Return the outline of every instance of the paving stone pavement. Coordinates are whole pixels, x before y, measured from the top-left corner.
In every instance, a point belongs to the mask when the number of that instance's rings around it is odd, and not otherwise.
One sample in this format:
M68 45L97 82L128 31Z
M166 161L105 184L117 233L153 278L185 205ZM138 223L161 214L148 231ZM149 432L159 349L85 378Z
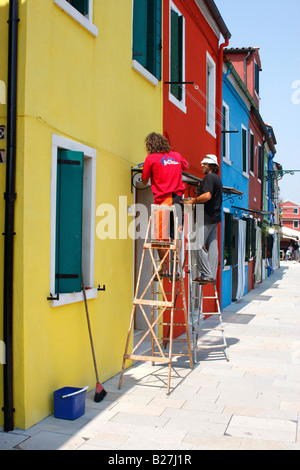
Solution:
M93 402L94 390L87 394L85 415L74 421L62 420L50 416L26 431L17 429L10 433L4 433L0 428L0 450L110 450L114 456L116 452L140 450L162 450L187 452L201 449L212 450L300 450L300 430L299 423L300 399L300 263L282 262L279 269L242 299L223 310L223 318L229 350L230 362L226 361L223 349L215 348L217 332L208 332L199 339L197 354L198 362L191 371L187 358L174 358L171 383L171 393L166 396L167 366L153 366L148 362L140 362L125 371L122 387L118 390L119 374L103 384L108 395L99 403Z

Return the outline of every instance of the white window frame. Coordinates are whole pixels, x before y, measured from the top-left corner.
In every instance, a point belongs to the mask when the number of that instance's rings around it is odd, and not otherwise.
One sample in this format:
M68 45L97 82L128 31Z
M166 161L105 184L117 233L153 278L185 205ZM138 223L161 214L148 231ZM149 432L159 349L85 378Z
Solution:
M183 28L182 49L183 47L182 56L182 77L183 83L185 80L185 18L180 11L172 1L170 1L169 18L169 36L170 40L169 49L169 81L171 81L171 11L173 10L179 15L183 17ZM182 112L187 113L186 100L185 86L183 84L182 89L182 99L178 100L171 92L171 86L169 86L169 101L179 108Z
M207 85L206 90L209 90L209 94L207 91L206 121L206 129L212 136L216 138L216 64L215 62L207 51L206 54L206 75ZM208 74L209 70L211 72L208 80ZM210 99L208 103L208 94Z
M94 0L89 0L89 10L88 15L84 16L66 0L53 0L55 4L82 26L94 36L97 37L98 35L98 29L93 23L93 4Z
M258 79L259 81L259 67L255 59L254 60L254 74L253 81L254 85L253 89L254 87L254 92L257 98L258 99L259 99L259 95L255 87L256 85L256 73L255 75L256 65L258 68ZM258 81L258 86L259 86L259 82Z
M241 125L241 129L246 131L246 172L244 171L243 166L243 141L241 138L241 146L242 164L242 171L244 177L249 178L249 165L248 142L248 131L247 127L242 124ZM243 135L243 133L240 134Z
M262 146L260 142L258 142L257 160L257 175L259 174L259 153L261 153L261 159L263 159L263 153ZM260 184L262 183L262 179L257 176L257 178L257 179ZM262 175L263 170L262 167L262 163L263 163L261 160L261 177ZM260 152L259 150L260 148Z
M56 209L57 187L57 169L58 149L61 148L72 151L84 152L84 173L83 196L83 222L82 243L84 247L89 247L89 249L83 249L82 263L85 280L85 285L91 288L86 291L87 299L96 298L98 292L94 285L95 242L95 206L96 184L96 164L97 150L75 141L53 134L52 139L51 186L51 237L50 260L50 292L54 297L56 296L55 287L55 264L56 242ZM59 294L59 299L50 301L51 308L84 300L82 292L67 293Z
M222 137L225 138L226 153L225 157L223 154L223 161L228 164L231 165L232 163L230 157L230 136L229 132L225 132ZM222 129L223 131L229 131L230 123L229 114L229 107L225 101L224 100L222 104L226 111L225 118L225 129ZM222 155L223 153L223 144L222 146ZM223 121L223 116L222 118L222 123Z
M294 220L293 223L293 228L298 229L299 227L299 221L298 220Z
M250 176L254 177L254 168L252 170L250 169L251 153L251 136L253 136L253 167L254 167L255 167L255 140L254 133L250 128L249 132L250 136L249 134L249 163L248 172L252 175Z

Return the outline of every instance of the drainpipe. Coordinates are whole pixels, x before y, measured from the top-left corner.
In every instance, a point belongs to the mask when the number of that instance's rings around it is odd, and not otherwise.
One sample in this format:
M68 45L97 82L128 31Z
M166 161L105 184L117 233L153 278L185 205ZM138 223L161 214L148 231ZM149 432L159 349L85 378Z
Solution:
M16 165L16 132L17 84L17 63L18 41L18 24L19 20L18 15L19 7L18 0L10 0L9 5L9 37L8 60L8 77L7 118L7 151L6 174L5 211L4 256L4 293L3 297L4 307L3 312L4 340L6 351L6 359L4 367L4 431L7 432L14 430L13 407L13 318L13 270L14 234L14 212L16 198L15 187Z
M221 114L222 112L222 95L223 73L223 66L224 48L229 45L229 38L225 38L225 43L220 44L219 51L219 63L218 86L218 99L217 108ZM222 139L221 126L218 126L217 133L217 155L219 162L219 175L221 179L222 155ZM218 241L219 257L222 261L222 248L221 235L222 235L221 224L219 224L218 229L218 237L219 243ZM218 267L218 279L219 277L218 288L219 292L218 293L220 300L221 298L221 288L222 264L221 260Z
M218 109L221 114L222 112L222 94L223 72L223 66L224 48L228 46L229 44L229 39L225 39L225 42L220 45L219 52L219 71L218 92L218 104L217 109ZM221 127L220 125L217 131L217 146L218 156L220 159L220 169L221 167L221 142L222 136L221 131Z

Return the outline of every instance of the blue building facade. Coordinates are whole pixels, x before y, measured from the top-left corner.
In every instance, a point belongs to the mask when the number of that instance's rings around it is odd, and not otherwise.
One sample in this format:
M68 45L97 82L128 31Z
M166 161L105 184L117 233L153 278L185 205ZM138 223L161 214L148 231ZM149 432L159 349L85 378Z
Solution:
M251 105L240 83L237 73L232 65L224 63L223 71L222 116L222 150L221 173L223 185L229 188L229 194L225 194L223 198L222 233L222 252L221 259L223 263L221 287L221 307L224 308L231 304L232 300L239 298L247 292L247 263L241 257L240 248L241 237L245 235L243 216L243 208L249 207L248 145L249 118Z

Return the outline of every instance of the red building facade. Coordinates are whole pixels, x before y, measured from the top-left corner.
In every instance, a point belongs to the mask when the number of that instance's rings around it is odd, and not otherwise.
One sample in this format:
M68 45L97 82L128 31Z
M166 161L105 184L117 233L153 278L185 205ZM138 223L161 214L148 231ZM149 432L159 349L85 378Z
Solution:
M300 232L300 204L289 200L286 200L280 205L282 214L282 224L283 226Z
M220 163L221 149L221 130L222 88L223 48L228 45L230 34L214 2L210 0L171 0L163 2L163 132L168 139L173 149L179 152L186 158L190 165L188 171L192 175L202 179L203 175L201 163L206 154L216 154ZM219 251L221 254L221 223L219 233ZM220 281L217 286L220 292ZM208 285L205 289L212 289Z

